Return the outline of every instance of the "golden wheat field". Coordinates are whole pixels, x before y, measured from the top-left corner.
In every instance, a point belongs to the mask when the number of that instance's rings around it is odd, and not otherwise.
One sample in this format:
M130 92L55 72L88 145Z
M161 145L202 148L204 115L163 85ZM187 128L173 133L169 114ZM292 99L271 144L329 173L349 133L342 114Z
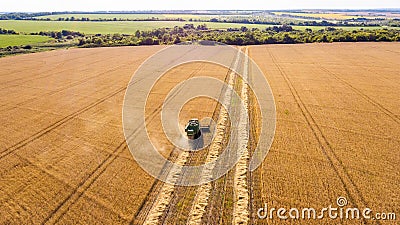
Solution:
M236 224L236 188L237 177L234 170L202 189L209 191L206 199L198 198L200 187L169 187L156 180L139 167L129 151L123 133L122 110L125 91L132 75L146 59L164 47L152 46L61 50L0 58L0 196L0 224L144 224L148 218L156 218L154 223L175 224ZM320 209L336 203L338 197L346 197L349 207L371 208L373 212L392 212L400 214L400 43L336 43L330 44L268 45L243 47L262 70L272 89L277 111L277 125L273 144L263 163L256 171L247 172L248 204L247 224L399 224L399 218L393 221L355 220L287 220L258 218L257 210L266 204L270 207L312 207ZM154 86L146 106L146 117L150 138L155 141L164 156L179 159L168 140L160 132L160 108L167 93L181 81L198 76L208 76L227 81L230 75L229 69L214 64L197 62L176 67L164 75ZM192 117L211 117L217 121L222 107L215 101L205 97L189 101L183 108L179 119L181 128ZM188 164L198 164L207 160L207 153L196 153L186 160ZM259 119L255 103L250 105L252 130ZM195 223L193 213L195 203L205 207ZM171 189L168 202L161 205L160 192ZM238 91L245 86L236 80L233 88ZM255 131L250 140L252 144L257 137ZM164 209L156 211L158 204ZM220 144L227 144L223 138Z

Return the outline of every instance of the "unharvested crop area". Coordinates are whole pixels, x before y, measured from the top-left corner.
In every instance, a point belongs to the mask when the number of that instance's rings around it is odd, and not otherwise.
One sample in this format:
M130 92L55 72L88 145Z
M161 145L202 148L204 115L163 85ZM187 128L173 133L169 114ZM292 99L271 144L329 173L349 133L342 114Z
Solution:
M129 224L133 221L151 192L155 180L136 164L126 145L122 129L122 105L126 86L134 72L144 60L162 48L158 46L148 47L131 47L63 50L10 57L0 59L0 123L2 127L0 134L0 224L44 223L48 224L61 223L114 223ZM277 125L274 143L263 164L253 173L248 173L251 196L249 206L251 224L281 223L286 221L274 220L258 220L255 215L257 209L267 203L269 207L310 207L321 208L336 204L336 199L340 196L347 197L350 206L368 207L375 211L400 213L400 153L400 100L399 96L400 82L400 43L336 43L331 44L281 45L249 46L249 53L264 73L272 88L277 108ZM173 72L177 77L167 76L155 87L154 96L163 94L181 80L191 76L210 75L223 80L229 71L214 65L194 64L175 68ZM211 116L217 104L209 99L198 99L187 105L182 116L182 123L193 114ZM189 209L197 187L192 187L186 191L180 187L173 202L177 205L174 209ZM231 177L225 184L224 200L218 199L219 195L210 197L210 206L217 207L224 205L226 210L233 209L228 191L232 191L233 182ZM190 215L181 211L170 221L181 222ZM154 109L163 102L156 96L147 108ZM224 212L219 221L229 222L231 212ZM321 223L321 221L288 221L287 223ZM346 222L350 224L374 222L358 220ZM347 223L343 221L323 220L324 223ZM216 181L215 187L223 187L223 181ZM217 209L205 209L211 216ZM157 124L150 123L157 135ZM210 217L204 217L203 222L212 221ZM201 103L208 107L194 107ZM166 141L160 144L170 147Z
M98 220L107 223L128 223L154 181L135 164L126 146L122 130L121 116L123 99L127 83L135 70L144 60L160 48L145 48L115 48L66 50L4 58L1 61L1 126L1 194L0 223L53 223L57 222L80 223L93 223Z
M251 48L250 54L266 74L273 91L277 107L277 128L274 143L260 171L263 184L260 188L262 200L272 207L311 207L321 208L334 205L338 196L345 196L349 201L349 205L363 208L368 207L376 211L400 212L400 182L399 176L400 166L400 128L400 100L399 96L400 80L399 73L400 45L396 43L392 44L357 44L264 46ZM349 220L349 225L356 222Z

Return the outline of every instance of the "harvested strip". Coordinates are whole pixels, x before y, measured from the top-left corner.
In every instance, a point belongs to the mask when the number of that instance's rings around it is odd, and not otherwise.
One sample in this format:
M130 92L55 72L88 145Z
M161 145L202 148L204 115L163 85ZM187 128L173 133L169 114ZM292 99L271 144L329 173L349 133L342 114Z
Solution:
M152 207L148 215L144 224L146 225L150 225L159 224L159 220L171 200L172 195L174 191L175 187L174 185L167 183L165 183L160 191L160 192L155 203ZM170 172L167 179L171 181L171 183L176 183L180 176L182 172L182 170L174 167ZM184 166L189 156L189 152L185 151L181 153L180 153L175 163L179 165Z
M190 212L189 217L187 224L190 225L201 224L201 222L207 206L212 186L210 182L204 184L199 187ZM210 163L216 160L219 154L223 148L223 140L226 130L229 115L225 108L222 106L216 128L216 135L214 140L211 144L205 163ZM202 173L202 179L207 180L212 177L213 168L207 166ZM223 101L229 108L232 97L232 94L228 88L224 95ZM236 75L235 72L230 72L228 84L232 89L235 82ZM234 68L237 68L239 61L240 55L238 52L234 66Z
M232 224L249 224L249 193L247 181L247 177L249 154L248 149L249 133L248 128L249 126L247 118L248 100L248 87L245 81L248 80L248 48L246 48L246 52L245 57L244 64L243 83L241 93L241 97L244 105L245 111L240 110L240 117L238 133L238 153L242 153L237 164L236 164L234 176L234 195L233 218Z
M195 198L194 203L190 212L188 224L192 225L195 224L200 224L207 205L211 190L212 186L211 185L211 181L200 186L197 192L198 193ZM221 108L220 119L218 119L216 136L213 143L211 144L209 152L206 159L206 163L211 163L209 162L215 161L223 147L223 142L222 142L225 132L226 126L228 119L228 114L224 108ZM213 168L209 167L206 167L203 172L202 179L208 179L212 177L212 172Z

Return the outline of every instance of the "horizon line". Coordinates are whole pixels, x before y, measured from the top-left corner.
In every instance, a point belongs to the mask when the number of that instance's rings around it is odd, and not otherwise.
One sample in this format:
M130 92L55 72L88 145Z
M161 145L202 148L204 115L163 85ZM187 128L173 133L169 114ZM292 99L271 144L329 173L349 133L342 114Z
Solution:
M98 12L105 13L119 13L124 12L128 13L141 12L171 12L176 11L185 12L185 11L189 12L198 11L196 12L219 11L228 11L251 12L256 12L279 11L286 11L309 10L318 10L335 11L333 10L341 11L346 10L363 11L382 10L389 11L393 10L396 11L400 11L400 8L365 8L367 9L359 8L300 8L296 9L251 9L247 10L239 9L206 9L202 10L192 9L176 9L154 10L150 10L152 9L146 10L83 10L51 11L1 11L0 13L94 13Z

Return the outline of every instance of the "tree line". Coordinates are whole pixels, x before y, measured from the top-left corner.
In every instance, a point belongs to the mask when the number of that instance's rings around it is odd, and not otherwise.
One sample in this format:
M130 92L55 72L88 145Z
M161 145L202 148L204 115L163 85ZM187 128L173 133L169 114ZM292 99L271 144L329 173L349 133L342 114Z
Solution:
M0 14L0 20L27 20L40 16L44 16L51 15L51 13L45 12L42 12L38 13L10 13Z
M302 43L325 42L361 42L400 41L400 30L392 29L366 29L350 30L338 29L334 27L328 27L318 30L313 30L308 28L303 30L295 30L291 25L273 26L265 29L251 28L244 26L239 28L219 29L209 29L204 23L196 26L192 24L187 24L181 27L155 29L150 31L137 31L133 34L86 34L78 32L65 30L30 33L32 35L41 35L51 37L55 39L46 45L34 46L29 45L23 46L11 46L0 49L0 56L4 55L24 53L45 50L51 48L73 47L74 46L90 48L91 47L135 46L144 45L167 45L178 44L182 42L207 40L232 45L250 45L273 44L291 44ZM18 34L17 32L0 28L0 33L7 34Z
M16 31L12 30L8 30L6 29L0 28L0 34L15 34L13 35L18 34Z
M34 32L29 34L31 35L35 35L48 36L56 39L60 39L64 38L68 39L72 39L76 37L83 37L86 35L84 34L79 32L64 30L60 31L48 31Z
M79 38L78 46L85 47L121 46L154 45L165 45L176 44L182 42L203 40L214 41L226 44L237 45L283 44L307 43L320 42L359 42L400 41L400 31L393 29L367 29L351 30L337 29L333 27L329 27L315 31L311 29L297 30L288 25L270 27L262 30L257 28L250 29L244 26L240 28L233 28L225 30L214 30L208 29L206 25L195 26L192 24L188 24L182 27L166 28L157 29L150 31L137 31L134 35L111 34L105 34L89 35Z

